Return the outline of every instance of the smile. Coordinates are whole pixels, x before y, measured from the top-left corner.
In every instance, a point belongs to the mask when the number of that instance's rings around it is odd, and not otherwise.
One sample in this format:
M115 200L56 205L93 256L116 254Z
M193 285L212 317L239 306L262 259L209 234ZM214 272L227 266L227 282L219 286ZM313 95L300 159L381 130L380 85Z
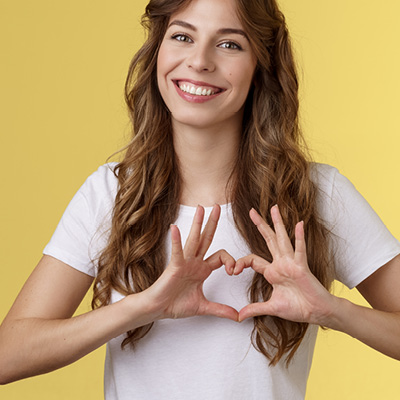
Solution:
M179 88L182 91L191 95L198 96L212 96L224 91L223 89L206 85L197 85L193 83L185 81L176 81L175 83Z
M202 87L196 87L192 85L184 84L179 84L179 88L183 91L187 93L193 94L199 96L209 96L216 93L211 89L207 89Z

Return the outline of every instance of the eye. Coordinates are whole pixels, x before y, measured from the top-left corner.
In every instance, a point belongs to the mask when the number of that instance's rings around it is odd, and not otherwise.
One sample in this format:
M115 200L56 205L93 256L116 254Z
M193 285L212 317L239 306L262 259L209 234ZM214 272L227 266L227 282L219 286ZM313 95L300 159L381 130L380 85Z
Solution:
M179 33L180 34L175 34L171 36L171 38L180 42L192 43L193 42L191 38L185 34Z
M240 46L236 43L231 41L227 41L220 44L219 47L226 49L238 50L242 50L241 46Z

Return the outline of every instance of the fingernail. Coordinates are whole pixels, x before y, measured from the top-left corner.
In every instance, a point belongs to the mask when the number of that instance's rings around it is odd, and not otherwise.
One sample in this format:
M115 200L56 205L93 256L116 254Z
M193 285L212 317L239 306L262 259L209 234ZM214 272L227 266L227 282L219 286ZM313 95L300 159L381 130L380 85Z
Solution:
M251 208L249 212L249 214L252 213L258 214L258 212L254 209L256 208Z

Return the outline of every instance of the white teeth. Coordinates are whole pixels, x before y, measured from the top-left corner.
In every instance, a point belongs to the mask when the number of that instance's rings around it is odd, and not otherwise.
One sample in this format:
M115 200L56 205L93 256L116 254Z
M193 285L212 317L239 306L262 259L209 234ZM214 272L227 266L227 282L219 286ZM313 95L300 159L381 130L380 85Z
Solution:
M179 88L184 92L199 96L209 96L216 93L211 89L207 89L205 88L192 86L188 84L180 83L179 84Z

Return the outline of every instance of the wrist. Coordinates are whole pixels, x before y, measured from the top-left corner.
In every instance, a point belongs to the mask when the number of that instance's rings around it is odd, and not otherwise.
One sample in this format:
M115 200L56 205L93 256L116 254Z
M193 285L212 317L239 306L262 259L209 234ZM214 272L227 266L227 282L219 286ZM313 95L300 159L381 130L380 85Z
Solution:
M151 323L158 319L159 319L159 313L154 307L148 296L147 289L145 291L133 294L127 296L121 300L122 312L128 317L126 320L127 324L126 331L135 329L137 328Z
M330 298L329 305L326 310L322 315L318 324L323 327L335 330L341 330L343 316L346 314L346 310L349 302L345 299L330 294Z

